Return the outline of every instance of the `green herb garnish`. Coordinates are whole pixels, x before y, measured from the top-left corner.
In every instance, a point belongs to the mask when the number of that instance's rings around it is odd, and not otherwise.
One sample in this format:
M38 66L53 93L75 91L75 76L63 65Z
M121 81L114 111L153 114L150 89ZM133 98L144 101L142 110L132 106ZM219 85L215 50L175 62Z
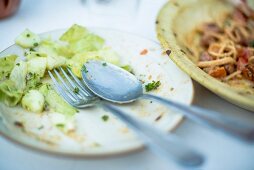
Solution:
M55 125L55 126L60 129L62 129L66 126L64 124L60 123L58 124Z
M104 115L103 114L102 119L104 122L108 121L109 117L108 115Z
M30 37L30 34L26 34L27 37Z
M73 91L73 92L77 94L78 92L79 94L79 88L77 87L75 87Z
M37 43L34 43L33 46L36 47L40 44Z
M161 82L159 81L154 82L156 81L152 81L152 82L147 84L146 86L145 84L145 88L146 92L153 91L151 90L156 90L161 84Z
M82 70L83 71L86 73L88 73L88 71L85 65L84 67L83 65Z
M104 63L101 65L106 66L107 66L107 63Z
M15 64L18 66L20 66L20 63Z
M130 65L125 65L121 67L123 69L131 73L132 74L133 74L133 70Z

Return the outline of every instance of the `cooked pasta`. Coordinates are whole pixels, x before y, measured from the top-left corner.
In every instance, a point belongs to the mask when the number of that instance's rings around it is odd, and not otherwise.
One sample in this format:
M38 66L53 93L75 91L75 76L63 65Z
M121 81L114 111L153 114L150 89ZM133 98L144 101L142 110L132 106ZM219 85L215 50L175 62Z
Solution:
M232 80L249 81L254 87L254 11L249 7L245 1L241 1L243 2L237 6L232 13L228 14L226 18L224 19L223 24L218 24L214 22L206 23L200 26L197 30L201 37L201 41L200 39L202 49L197 66L199 67L212 76L216 78L225 82Z

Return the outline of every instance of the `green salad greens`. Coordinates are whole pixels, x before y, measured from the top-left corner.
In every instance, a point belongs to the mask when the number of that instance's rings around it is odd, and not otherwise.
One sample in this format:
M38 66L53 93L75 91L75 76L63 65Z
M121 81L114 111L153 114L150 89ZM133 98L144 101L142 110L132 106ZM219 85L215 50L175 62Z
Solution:
M70 105L61 97L57 93L49 82L47 70L51 70L58 67L70 68L77 77L81 78L81 70L84 63L91 59L106 61L116 65L120 65L120 60L118 54L110 48L105 45L105 40L101 37L90 32L84 27L75 24L70 28L57 40L53 40L50 38L42 38L31 31L27 29L16 38L16 44L24 49L25 60L19 59L22 56L10 55L0 58L0 101L9 106L21 105L25 109L32 112L40 113L46 110L50 110L54 112L61 113L66 116L72 116L78 111Z

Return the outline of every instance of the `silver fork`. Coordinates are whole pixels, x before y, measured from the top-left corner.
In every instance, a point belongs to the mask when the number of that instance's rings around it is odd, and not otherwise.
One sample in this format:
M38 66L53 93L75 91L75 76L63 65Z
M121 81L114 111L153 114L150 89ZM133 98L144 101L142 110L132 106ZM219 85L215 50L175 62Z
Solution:
M143 141L148 148L156 154L162 157L168 161L174 160L177 163L182 166L189 167L194 167L202 165L204 161L204 157L198 152L192 149L181 141L173 134L168 134L164 133L150 125L149 125L134 118L123 112L113 105L105 101L103 101L90 91L72 72L68 67L66 72L61 66L60 68L49 71L48 72L53 82L54 87L57 92L72 106L80 109L97 105L101 106L105 109L111 112L116 116L124 122L133 130L134 130ZM62 72L63 78L61 75Z

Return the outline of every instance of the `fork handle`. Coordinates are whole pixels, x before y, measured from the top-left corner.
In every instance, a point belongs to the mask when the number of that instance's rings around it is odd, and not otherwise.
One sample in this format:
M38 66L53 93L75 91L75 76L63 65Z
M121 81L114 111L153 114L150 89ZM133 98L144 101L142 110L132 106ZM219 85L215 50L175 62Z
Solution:
M201 165L204 161L204 160L203 156L199 153L195 151L188 146L183 144L177 137L172 134L165 134L154 127L138 120L130 116L117 108L111 104L104 102L103 104L102 102L102 107L111 112L116 116L122 120L124 122L138 134L138 137L140 137L149 149L159 156L164 157L167 161L172 160L176 161L179 165L187 167L196 167Z
M254 142L254 127L249 125L246 125L239 121L225 116L222 114L218 112L198 107L194 106L190 106L186 105L176 102L157 96L149 94L144 94L143 97L144 98L152 99L166 105L172 109L173 109L181 113L185 116L194 121L200 124L208 127L213 128L242 140L248 142Z

